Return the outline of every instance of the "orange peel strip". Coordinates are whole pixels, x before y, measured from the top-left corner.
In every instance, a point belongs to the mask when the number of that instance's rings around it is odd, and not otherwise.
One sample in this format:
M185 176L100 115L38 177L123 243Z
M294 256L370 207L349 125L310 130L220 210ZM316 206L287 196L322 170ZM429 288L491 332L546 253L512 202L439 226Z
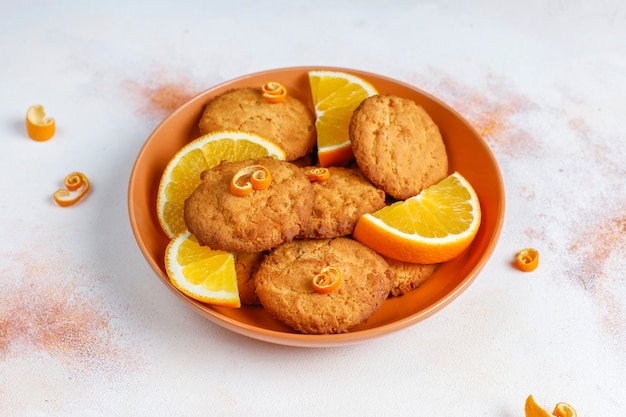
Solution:
M305 171L306 174L309 180L313 182L316 181L322 182L330 178L331 172L325 167L311 167Z
M57 190L53 195L54 201L60 206L65 207L73 205L80 201L90 190L90 183L86 176L80 172L72 172L65 177L64 184L66 188Z
M539 258L539 254L537 250L532 248L526 248L517 253L516 257L515 262L516 267L522 271L529 272L535 270L538 266Z
M340 284L341 280L341 274L338 268L332 266L328 266L323 268L319 273L315 275L312 281L313 288L317 293L324 294L328 293L337 289Z
M261 89L262 97L267 101L272 103L276 103L281 102L285 100L287 96L287 89L283 85L279 83L274 81L270 81L262 85Z
M568 403L562 402L558 402L560 403L557 403L552 413L555 417L577 417L577 413L575 409L570 405Z
M268 169L261 165L250 165L239 170L233 177L230 184L230 190L232 194L239 196L245 196L251 193L253 189L256 190L261 190L266 189L271 185L272 179L271 175ZM243 183L241 183L244 178L249 178L249 180Z
M41 105L33 105L27 110L26 117L26 122L27 132L30 138L37 141L46 141L54 136L56 127L54 118L46 117L45 108Z

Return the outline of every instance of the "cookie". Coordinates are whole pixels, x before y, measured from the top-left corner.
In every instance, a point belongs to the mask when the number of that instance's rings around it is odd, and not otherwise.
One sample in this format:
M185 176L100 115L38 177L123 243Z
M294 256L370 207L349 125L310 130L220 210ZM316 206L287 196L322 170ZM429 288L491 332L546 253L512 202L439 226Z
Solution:
M244 254L235 254L235 266L237 278L239 297L242 304L253 305L259 305L260 303L257 295L256 294L256 288L254 276L265 255L265 251L260 253Z
M384 257L388 264L393 276L393 282L390 294L392 296L400 296L408 293L425 283L435 271L439 265L437 264L418 264L405 262L386 257Z
M364 100L354 112L350 122L349 131L354 157L359 167L368 179L395 199L404 200L419 193L423 189L438 182L448 175L448 160L445 145L438 128L426 111L412 100L390 95L370 97Z
M255 276L257 294L263 307L274 317L299 332L309 334L331 334L347 332L356 325L366 322L380 307L388 296L391 286L391 275L386 261L379 255L359 242L346 237L340 237L333 239L307 240L297 240L277 247L265 257ZM326 294L317 293L313 288L312 279L324 268L331 265L337 267L341 274L341 281L338 288Z
M216 249L237 253L255 253L265 251L291 240L307 228L313 205L314 193L310 182L302 169L291 163L267 157L254 161L230 162L224 161L217 166L202 173L202 183L184 203L184 218L188 230L195 235L200 244ZM230 182L237 172L244 168L256 164L266 167L272 178L269 188L261 190L253 190L249 195L239 196L230 192Z
M304 103L293 97L288 95L284 101L277 103L272 103L262 98L260 89L254 88L241 88L228 91L214 98L206 104L198 124L201 135L217 130L229 129L253 132L273 142L282 147L286 154L286 159L290 161L305 156L311 152L316 142L315 116Z
M315 196L310 224L301 234L300 238L329 238L347 235L351 234L360 216L380 209L385 206L385 193L374 185L362 175L358 169L339 167L328 167L331 176L323 181L316 181L312 183Z

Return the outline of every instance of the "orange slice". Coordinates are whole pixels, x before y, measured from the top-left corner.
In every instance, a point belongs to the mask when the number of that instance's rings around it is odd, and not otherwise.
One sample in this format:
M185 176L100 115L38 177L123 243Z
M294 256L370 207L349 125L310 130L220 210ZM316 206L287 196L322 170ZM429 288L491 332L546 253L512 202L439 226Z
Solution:
M213 250L205 246L201 246L190 232L185 231L170 241L166 249L165 258L165 265L167 273L173 285L182 292L192 298L207 303L229 307L241 307L238 289L234 256L228 252Z
M315 107L317 138L318 158L321 166L335 166L346 165L352 158L351 144L349 138L349 125L353 112L363 100L370 96L378 94L374 86L365 80L354 75L338 71L327 71L321 70L308 72L312 98Z
M419 194L406 200L396 202L374 213L361 215L353 234L355 238L379 253L392 258L407 262L426 264L445 262L459 255L470 245L477 233L481 220L480 204L476 193L468 181L457 172L455 172L438 183L424 190Z
M207 134L189 143L177 152L165 168L159 185L157 197L157 216L163 230L171 239L187 229L183 219L184 202L201 183L200 174L205 170L215 167L223 160L236 161L272 156L281 160L285 160L285 153L280 147L269 140L252 133L240 131L224 130Z
M27 132L30 138L37 141L46 141L53 137L55 133L55 120L52 118L46 117L45 108L41 105L33 105L27 110L26 117L26 122Z

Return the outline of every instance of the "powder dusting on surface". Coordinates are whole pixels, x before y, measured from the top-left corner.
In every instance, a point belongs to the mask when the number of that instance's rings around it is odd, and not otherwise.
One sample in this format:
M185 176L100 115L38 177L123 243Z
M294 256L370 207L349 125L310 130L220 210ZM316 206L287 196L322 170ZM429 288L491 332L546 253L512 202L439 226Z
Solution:
M11 265L0 270L3 292L0 308L0 361L26 358L36 352L52 357L72 373L120 375L137 367L139 349L134 348L124 341L122 331L111 323L115 320L104 300L91 293L89 286L94 280L85 266L74 266L65 255L47 253L46 249L32 248L32 250L2 255Z
M140 101L139 112L152 120L161 120L180 107L200 92L189 79L184 77L177 77L169 75L164 72L157 72L146 76L146 77L140 80L126 80L122 82L123 88L128 91Z
M510 156L520 152L524 153L539 145L532 135L515 119L521 115L539 106L530 99L513 90L503 79L491 75L487 76L485 88L479 91L475 89L471 89L448 76L426 77L413 75L410 83L421 89L428 91L461 114L489 144L497 152Z

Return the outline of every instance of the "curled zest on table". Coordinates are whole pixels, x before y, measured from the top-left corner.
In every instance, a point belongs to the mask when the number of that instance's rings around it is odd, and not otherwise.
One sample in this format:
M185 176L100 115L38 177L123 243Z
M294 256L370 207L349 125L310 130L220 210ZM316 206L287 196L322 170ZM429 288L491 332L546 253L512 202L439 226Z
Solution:
M283 85L279 83L274 81L270 81L262 85L261 89L262 97L267 101L272 103L276 103L281 102L285 100L287 96L287 89Z
M80 172L72 172L65 177L64 182L66 189L58 189L53 195L54 201L60 206L65 207L73 205L80 201L90 190L90 184L86 176Z
M324 181L330 178L331 173L327 168L323 167L313 167L306 170L305 172L308 178L312 182L318 181L320 182Z
M341 280L341 275L340 270L333 266L328 266L323 268L319 273L315 275L312 281L313 288L317 293L324 294L331 292L337 289L340 284Z
M230 189L231 193L237 196L245 196L251 193L253 189L256 190L261 190L266 189L271 185L272 179L271 175L268 169L261 165L250 165L239 170L233 177L230 184Z
M26 117L26 122L27 132L30 138L37 141L46 141L53 137L55 133L55 119L47 117L43 105L33 105L27 110Z
M517 268L525 272L529 272L535 270L538 266L539 258L539 254L537 250L532 248L527 248L520 251L516 256L515 263Z

